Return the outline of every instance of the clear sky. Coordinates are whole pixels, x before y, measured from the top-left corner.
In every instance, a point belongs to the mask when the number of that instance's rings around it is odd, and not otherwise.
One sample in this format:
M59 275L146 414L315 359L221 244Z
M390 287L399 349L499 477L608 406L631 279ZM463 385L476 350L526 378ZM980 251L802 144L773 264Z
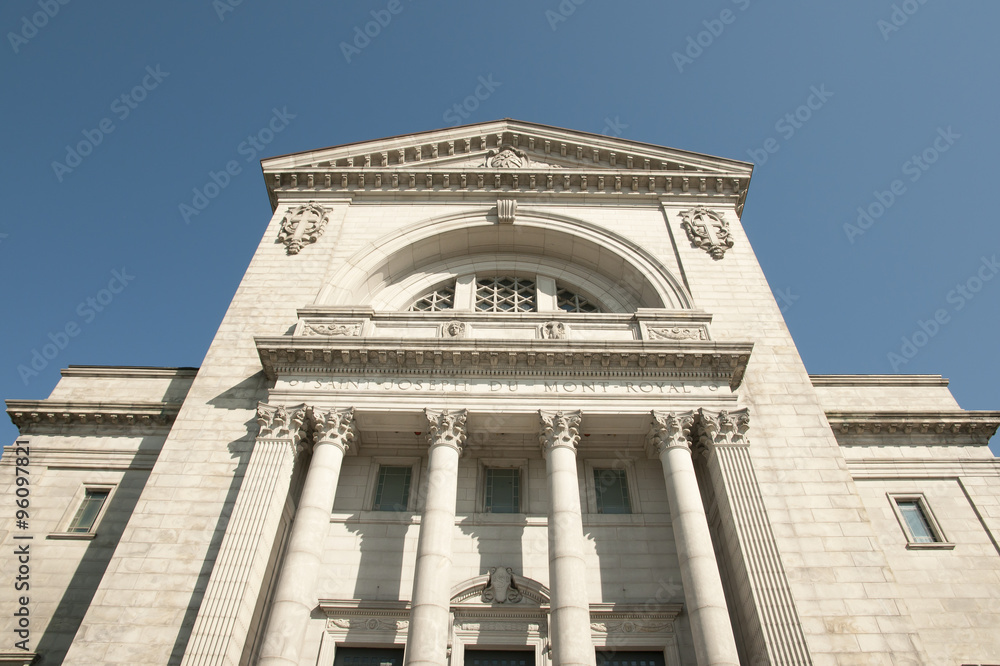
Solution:
M67 364L198 366L271 215L258 160L264 157L452 125L509 117L756 162L742 221L810 373L942 373L965 409L1000 409L998 331L1000 323L1000 229L995 222L1000 134L997 127L1000 2L927 0L840 2L722 0L694 3L593 0L296 2L181 0L168 3L7 0L0 9L3 126L0 177L7 212L0 221L0 264L4 296L0 393L5 398L45 398ZM194 216L182 211L232 159L241 167ZM52 359L32 359L55 341L61 345ZM5 421L0 439L11 442L17 431Z

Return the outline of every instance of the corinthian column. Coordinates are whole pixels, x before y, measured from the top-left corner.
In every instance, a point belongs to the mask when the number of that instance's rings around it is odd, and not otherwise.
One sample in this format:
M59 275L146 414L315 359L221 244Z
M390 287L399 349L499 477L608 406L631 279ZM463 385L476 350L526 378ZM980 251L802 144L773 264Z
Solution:
M654 411L651 438L652 444L661 461L665 480L685 599L685 608L690 620L698 666L739 666L739 660L735 640L706 516L694 469L689 438L694 422L694 413L662 413Z
M449 632L452 539L455 518L459 459L466 436L467 410L435 411L427 409L425 413L429 424L428 434L429 443L427 492L421 518L411 599L411 614L404 662L408 666L444 666L447 662L447 644Z
M274 597L258 666L299 666L304 631L318 602L315 586L322 558L323 543L329 531L330 519L343 459L354 437L354 409L313 411L313 453L292 526L288 545Z
M586 591L587 570L583 555L583 532L577 466L577 449L579 438L580 411L568 412L539 412L542 430L540 441L546 459L549 508L548 517L550 598L549 634L552 646L551 656L554 666L594 666L596 657L591 637L589 604Z

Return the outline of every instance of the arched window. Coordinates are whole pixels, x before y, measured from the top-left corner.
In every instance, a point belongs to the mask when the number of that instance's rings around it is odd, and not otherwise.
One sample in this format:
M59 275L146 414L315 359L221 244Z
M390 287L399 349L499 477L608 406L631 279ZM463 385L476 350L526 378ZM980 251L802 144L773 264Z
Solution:
M406 310L412 312L438 312L450 310L457 310L493 313L508 313L553 312L559 310L571 313L595 313L608 312L596 300L579 292L575 288L543 275L465 275L439 285L418 297ZM467 285L467 289L462 289L461 285Z

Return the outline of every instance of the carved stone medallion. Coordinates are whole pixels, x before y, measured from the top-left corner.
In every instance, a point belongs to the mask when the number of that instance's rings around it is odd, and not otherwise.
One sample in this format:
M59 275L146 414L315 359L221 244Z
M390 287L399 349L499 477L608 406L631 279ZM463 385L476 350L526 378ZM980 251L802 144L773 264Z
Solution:
M698 207L681 213L683 220L681 225L693 245L706 251L716 260L722 259L727 249L733 247L734 241L731 235L729 224L724 220L722 215L703 207Z
M282 222L282 226L278 236L278 241L285 244L289 255L297 254L305 245L314 243L322 234L328 221L327 211L321 206L315 203L312 203L288 210Z
M489 168L522 168L528 166L528 161L527 154L523 151L515 148L508 144L504 144L499 150L495 149L491 149L487 154L486 160L483 166Z
M489 580L481 595L484 603L516 603L521 601L523 597L521 592L517 588L513 580L512 567L491 567L489 571Z

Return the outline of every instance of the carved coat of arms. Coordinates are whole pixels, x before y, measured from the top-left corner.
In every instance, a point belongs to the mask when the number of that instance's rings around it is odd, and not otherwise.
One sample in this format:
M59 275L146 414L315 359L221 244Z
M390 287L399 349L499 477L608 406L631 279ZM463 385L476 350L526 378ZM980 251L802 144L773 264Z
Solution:
M488 168L520 168L528 166L528 158L526 153L509 145L505 144L500 149L492 149L488 152L484 166Z
M680 212L683 220L681 225L693 245L706 251L716 260L722 259L726 250L733 247L734 243L728 222L724 220L723 215L702 207Z
M282 226L278 236L278 241L285 244L289 255L296 254L306 245L315 242L323 232L328 220L328 213L322 206L312 203L289 210L282 221Z

